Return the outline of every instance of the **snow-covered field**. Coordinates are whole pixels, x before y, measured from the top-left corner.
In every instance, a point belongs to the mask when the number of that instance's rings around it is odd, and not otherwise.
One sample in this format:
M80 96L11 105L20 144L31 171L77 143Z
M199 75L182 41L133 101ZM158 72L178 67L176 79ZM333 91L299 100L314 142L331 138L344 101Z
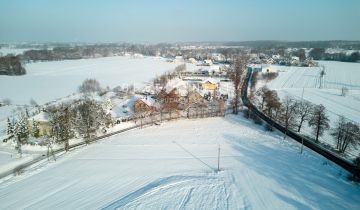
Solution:
M28 50L32 50L29 48L18 48L2 47L4 48L0 48L0 56L5 56L9 54L16 55L22 54L23 53Z
M326 107L327 113L330 119L330 126L335 127L340 115L344 116L350 120L360 123L360 63L351 63L331 61L319 61L319 65L325 67L326 74L324 78L323 88L319 88L320 83L319 76L322 69L321 67L299 67L271 66L275 69L279 70L279 75L273 80L269 81L259 80L257 87L258 88L265 85L271 89L276 90L280 98L284 98L287 94L300 100L303 94L303 99L309 101L314 104L322 104ZM331 145L335 142L330 134L331 128L320 138L321 142ZM349 148L349 151L345 152L352 158L355 158L360 151L354 148ZM312 136L312 131L306 124L302 130L308 135ZM341 96L341 87L346 87L349 91L346 96Z
M324 65L326 74L324 80L324 84L323 88L319 89L319 77L321 69L320 67L295 67L275 66L274 68L279 69L279 76L265 84L271 89L277 90L280 96L291 95L300 99L304 87L304 93L303 98L315 104L323 104L331 114L331 120L335 122L338 118L338 114L357 122L360 122L360 63L351 63L328 61L320 61L319 64ZM347 96L341 96L341 88L343 87L349 88L349 92Z
M284 140L275 134L270 134L242 118L229 116L225 118L212 118L197 120L181 120L147 128L130 131L70 152L54 162L44 164L15 177L3 181L0 185L0 209L140 209L312 209L360 209L360 187L345 180L346 172L319 156L307 150L300 156L299 145L290 140ZM220 172L216 173L218 145L221 147Z
M119 85L123 86L133 84L143 86L144 82L148 82L157 75L167 71L173 70L178 64L166 62L162 59L153 57L148 57L135 59L130 57L125 57L119 56L117 57L112 57L88 59L44 62L30 63L25 66L27 74L23 76L4 76L0 75L0 100L8 98L15 104L28 104L31 98L41 104L69 95L77 91L77 89L86 78L96 78L103 87L114 87Z

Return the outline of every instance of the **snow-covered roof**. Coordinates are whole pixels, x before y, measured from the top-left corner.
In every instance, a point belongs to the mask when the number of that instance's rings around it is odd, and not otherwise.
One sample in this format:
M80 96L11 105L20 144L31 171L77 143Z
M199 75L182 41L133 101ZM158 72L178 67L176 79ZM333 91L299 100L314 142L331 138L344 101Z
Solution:
M149 106L155 106L155 100L153 98L149 97L147 97L140 99L140 100Z
M217 84L218 82L218 81L212 78L208 78L201 83L208 83Z
M188 87L187 83L181 79L177 78L176 78L169 81L168 82L165 87L165 89L166 93L170 93L175 87L177 91L181 96L185 96L187 95Z
M43 112L41 112L33 117L34 121L41 122L47 122L49 121L49 117L48 113L41 111Z

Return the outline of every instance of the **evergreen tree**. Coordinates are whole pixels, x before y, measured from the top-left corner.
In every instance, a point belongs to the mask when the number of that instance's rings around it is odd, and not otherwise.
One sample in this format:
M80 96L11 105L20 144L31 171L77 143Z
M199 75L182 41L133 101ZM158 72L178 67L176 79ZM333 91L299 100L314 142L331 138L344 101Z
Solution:
M106 116L107 116L101 105L95 101L91 99L85 98L82 102L77 108L76 127L77 131L83 136L86 143L89 143L90 139L95 136L96 136L96 133L101 126L104 126L107 118Z
M13 135L14 133L14 126L12 122L11 122L9 118L7 120L7 134L9 135Z
M40 133L39 122L38 122L33 119L32 126L32 134L35 138L39 138L40 137Z
M73 116L72 112L69 107L63 105L61 106L56 108L51 112L50 117L50 122L52 127L51 132L52 130L52 136L55 140L56 142L60 143L64 143L64 147L65 151L69 151L69 140L73 137L72 122L72 116Z
M29 135L28 118L27 120L26 114L22 113L19 117L15 125L14 130L14 135L16 138L16 144L15 148L20 156L20 157L22 156L22 152L21 148L22 144L26 143Z

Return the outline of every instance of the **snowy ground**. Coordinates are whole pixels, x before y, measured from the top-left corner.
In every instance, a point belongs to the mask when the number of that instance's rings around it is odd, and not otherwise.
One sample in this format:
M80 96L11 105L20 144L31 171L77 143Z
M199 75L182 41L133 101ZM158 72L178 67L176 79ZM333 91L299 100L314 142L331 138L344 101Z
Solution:
M173 70L178 64L166 62L162 58L152 57L139 58L135 59L130 57L119 56L113 57L86 59L30 63L26 65L27 74L23 76L10 76L0 75L0 100L5 99L11 99L12 106L4 106L0 107L0 136L4 133L7 118L17 114L17 108L24 108L22 105L29 104L30 99L34 99L37 103L42 104L53 101L65 100L75 96L72 95L86 78L96 78L101 84L104 87L108 86L113 87L120 85L123 87L133 84L141 86L146 82L148 82L158 74Z
M15 104L29 104L29 100L32 98L36 101L41 104L69 95L77 91L77 89L86 78L96 78L103 87L109 86L114 87L119 85L123 86L132 84L141 85L145 82L147 82L153 78L158 74L172 70L176 67L176 63L169 63L159 58L152 57L148 57L137 59L119 56L117 57L111 57L91 59L56 61L31 63L26 65L27 74L23 76L0 76L0 99L9 98Z
M323 88L319 89L319 77L321 69L320 67L296 67L274 66L274 68L279 70L279 76L273 80L268 82L261 80L259 80L258 88L266 84L271 89L277 91L280 98L283 98L288 95L301 99L304 87L303 99L309 101L314 104L323 104L326 108L331 122L331 126L334 127L340 115L342 115L351 120L360 123L360 63L351 63L331 61L320 61L318 65L324 65L326 73L324 80L324 84ZM334 143L333 139L327 131L320 140L328 144L333 145ZM345 87L349 89L347 96L341 96L341 87ZM354 157L358 155L359 150L355 150L351 149L349 156ZM311 135L311 129L305 126L304 131L309 135Z
M56 162L46 163L15 177L3 181L0 185L0 209L115 209L282 209L360 209L360 187L345 180L346 172L307 149L303 155L299 155L299 145L291 141L283 140L275 134L270 134L242 118L229 117L223 118L212 118L197 120L181 120L147 128L130 131L73 151L63 156ZM221 173L216 173L218 145L221 145Z
M319 64L325 66L326 75L324 79L324 87L319 90L319 75L322 68L316 67L290 67L276 66L276 68L280 70L278 77L273 80L265 84L271 89L277 90L281 97L288 94L292 95L300 99L302 94L302 90L304 87L304 99L310 101L315 104L323 104L327 109L330 112L337 115L343 115L348 118L357 122L360 122L360 63L351 63L328 61L320 61ZM349 90L349 94L345 97L341 96L341 88L346 86ZM337 120L337 116L333 116L335 121Z

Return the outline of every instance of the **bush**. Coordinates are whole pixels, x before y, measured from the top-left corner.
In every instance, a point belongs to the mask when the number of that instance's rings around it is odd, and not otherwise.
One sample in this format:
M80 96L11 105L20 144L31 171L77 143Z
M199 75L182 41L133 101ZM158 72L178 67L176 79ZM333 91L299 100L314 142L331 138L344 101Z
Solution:
M79 92L82 93L86 93L86 94L94 92L99 92L101 90L100 83L95 79L86 79L79 88Z

